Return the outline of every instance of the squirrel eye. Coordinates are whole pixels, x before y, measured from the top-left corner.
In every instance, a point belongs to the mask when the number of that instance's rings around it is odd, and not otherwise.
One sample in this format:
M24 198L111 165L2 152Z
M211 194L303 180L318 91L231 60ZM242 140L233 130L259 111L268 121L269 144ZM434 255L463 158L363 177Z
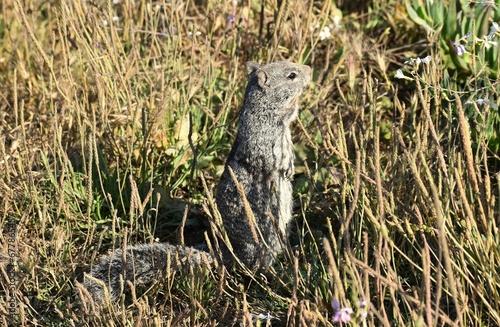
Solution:
M292 80L294 80L297 76L298 75L294 72L290 73L287 77Z

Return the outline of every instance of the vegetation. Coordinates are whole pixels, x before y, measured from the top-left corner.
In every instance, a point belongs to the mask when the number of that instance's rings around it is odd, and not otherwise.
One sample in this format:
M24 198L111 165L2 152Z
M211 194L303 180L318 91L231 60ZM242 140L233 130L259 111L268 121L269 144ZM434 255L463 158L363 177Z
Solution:
M499 83L496 77L498 57L495 24L500 1L445 1L446 6L458 8L452 21L431 1L376 0L372 1L120 1L34 1L6 0L0 7L0 127L0 254L0 319L3 325L213 326L217 325L330 326L500 326L500 142ZM193 245L211 240L208 224L215 209L211 198L235 133L246 80L244 61L268 62L286 59L313 66L313 82L303 98L300 119L293 127L296 150L296 218L288 251L267 274L217 269L172 272L147 289L141 289L98 312L87 303L80 307L77 283L99 257L126 244L161 241ZM463 33L478 37L487 32L491 37L476 41ZM467 53L463 57L452 45L462 45Z

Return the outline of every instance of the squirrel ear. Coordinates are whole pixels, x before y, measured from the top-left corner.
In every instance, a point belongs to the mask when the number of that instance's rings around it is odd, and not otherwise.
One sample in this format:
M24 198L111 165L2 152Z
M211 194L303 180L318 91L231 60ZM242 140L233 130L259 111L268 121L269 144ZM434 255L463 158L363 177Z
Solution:
M260 65L257 63L252 61L248 61L246 64L247 71L248 75L250 75L255 72L260 68Z
M261 89L267 89L269 86L267 82L267 75L265 71L261 70L257 71L258 84Z
M250 61L246 63L246 65L247 71L249 76L253 74L256 74L258 82L258 84L261 89L266 89L268 88L267 81L267 75L265 71L261 70L260 69L261 65L257 63L252 61Z

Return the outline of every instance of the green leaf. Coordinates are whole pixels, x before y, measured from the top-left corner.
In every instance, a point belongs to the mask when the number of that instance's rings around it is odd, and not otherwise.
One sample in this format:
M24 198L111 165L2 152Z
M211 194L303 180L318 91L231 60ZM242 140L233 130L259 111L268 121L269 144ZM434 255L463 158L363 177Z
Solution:
M426 20L420 17L415 10L410 4L409 1L406 1L405 3L408 14L413 21L417 24L423 27L427 30L433 30L433 28L428 24Z
M446 18L449 14L448 12L448 14L445 13L444 6L443 2L439 1L438 1L431 4L430 7L431 18L433 22L433 24L435 28L440 27L443 23L445 15L446 14ZM453 2L451 0L450 4Z
M446 14L446 18L444 22L442 33L442 37L446 39L450 39L453 40L458 33L457 28L457 13L456 2L454 1L450 1L448 9Z
M476 28L476 37L481 38L489 33L489 26L490 24L489 19L491 15L492 12L491 7L486 6L486 7L477 6L479 7L478 12L478 19L476 19L477 23Z

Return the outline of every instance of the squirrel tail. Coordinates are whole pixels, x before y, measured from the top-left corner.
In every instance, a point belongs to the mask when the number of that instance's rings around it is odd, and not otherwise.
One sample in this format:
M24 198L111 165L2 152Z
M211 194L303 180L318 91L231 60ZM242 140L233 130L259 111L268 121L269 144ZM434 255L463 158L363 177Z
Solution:
M92 269L90 275L85 275L83 285L94 302L102 304L106 297L106 289L110 300L114 301L123 290L128 291L129 287L126 281L129 280L135 285L146 285L156 280L166 272L168 262L179 265L187 264L202 265L202 264L209 265L214 261L208 252L201 251L191 247L186 247L178 246L166 243L153 243L151 244L140 244L133 246L127 248L124 256L123 250L119 249L104 258L96 265Z

